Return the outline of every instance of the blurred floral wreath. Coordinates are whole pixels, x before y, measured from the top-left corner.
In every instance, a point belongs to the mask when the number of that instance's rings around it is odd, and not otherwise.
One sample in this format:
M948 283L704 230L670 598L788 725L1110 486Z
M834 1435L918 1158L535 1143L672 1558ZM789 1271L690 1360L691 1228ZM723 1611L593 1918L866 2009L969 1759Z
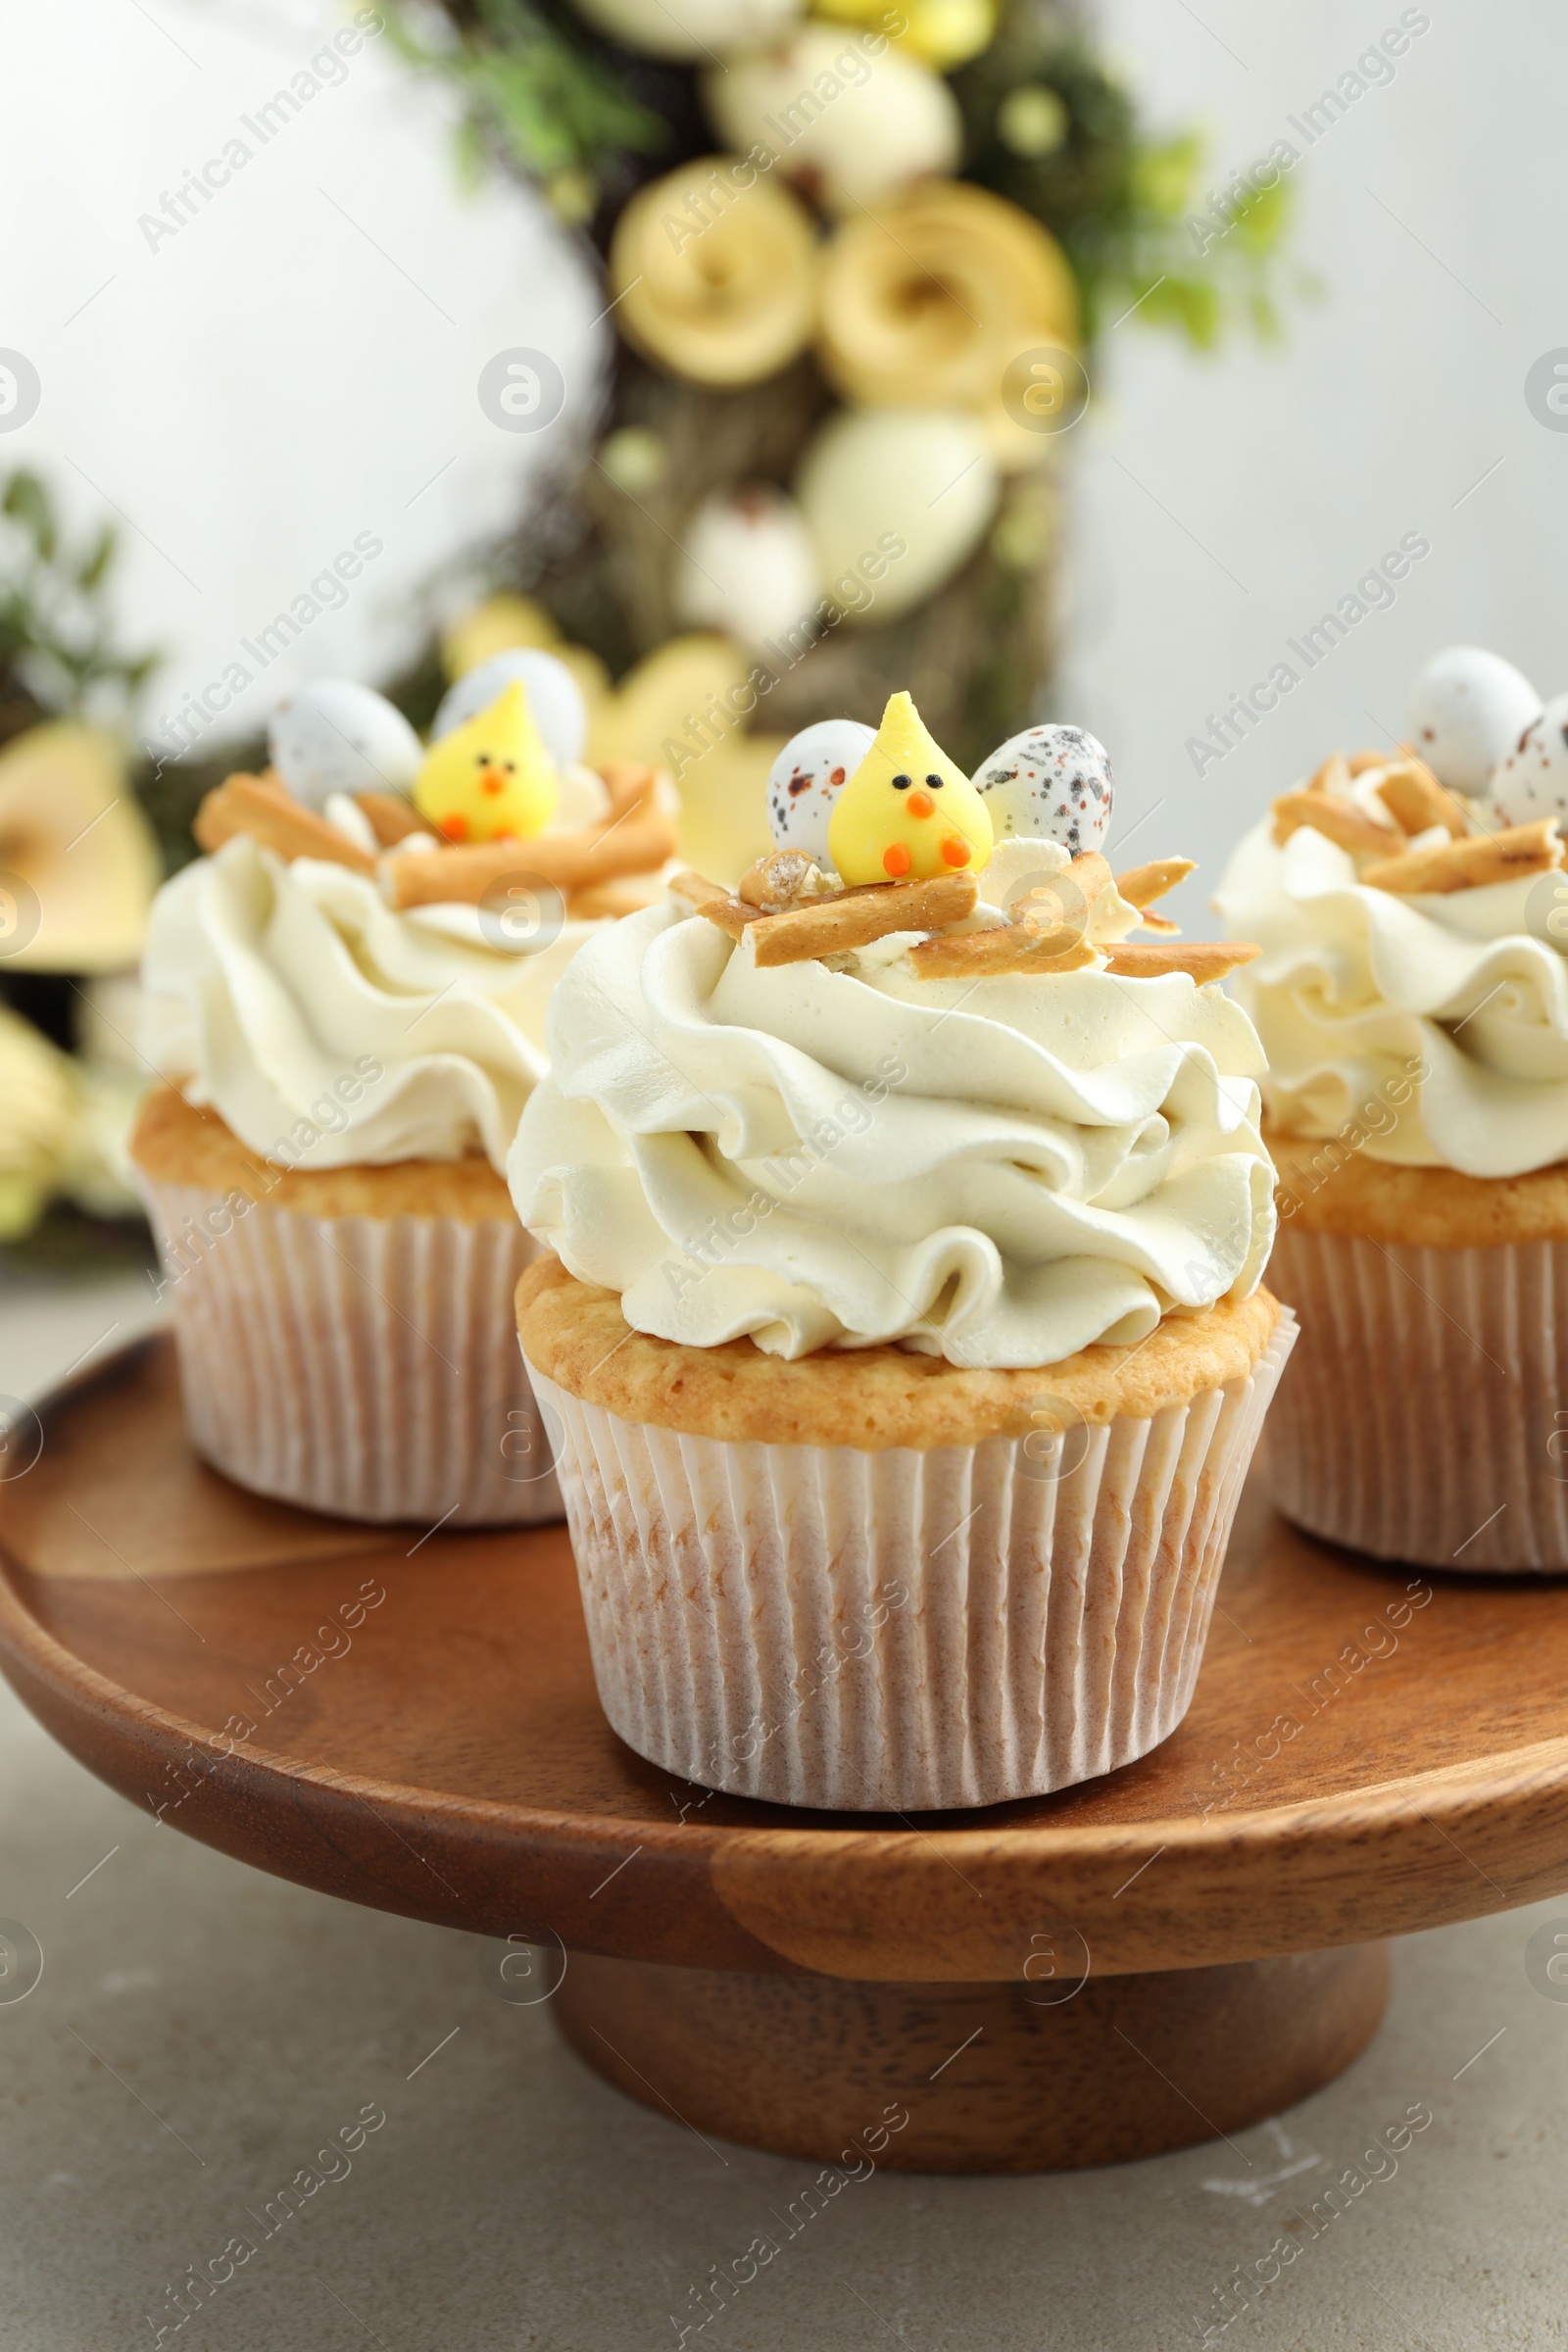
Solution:
M1156 135L1068 0L383 0L389 33L411 67L452 85L467 172L509 171L533 182L602 269L616 351L599 413L565 416L546 503L489 555L490 595L458 616L393 693L416 724L428 722L446 680L513 644L550 645L573 669L589 703L589 759L662 756L681 785L686 855L714 872L750 856L765 771L789 732L831 712L876 721L887 693L912 679L937 737L967 760L1048 710L1061 459L1091 387L1096 340L1126 318L1210 350L1233 325L1277 335L1280 288L1308 282L1282 255L1289 190L1271 163L1200 201L1204 149L1193 130ZM0 485L0 1242L80 1257L134 1203L122 1143L138 1082L127 990L159 871L190 856L189 814L220 770L200 760L137 766L129 754L135 700L156 659L117 648L105 612L115 535L67 547L44 485L24 469Z
M603 412L561 456L557 496L493 564L499 598L446 635L448 672L514 642L547 642L570 654L599 699L598 737L616 744L638 723L675 771L688 810L689 848L721 861L753 815L773 751L797 726L835 711L875 721L888 692L918 677L922 710L940 739L969 760L1046 709L1054 637L1052 596L1062 454L1089 395L1095 339L1127 318L1211 350L1234 325L1276 336L1282 286L1303 292L1307 278L1283 256L1289 186L1273 161L1200 198L1203 147L1196 132L1152 133L1072 0L387 0L389 32L412 63L446 79L458 96L466 168L525 175L598 255L617 343ZM404 686L413 716L422 717L441 684L434 662ZM745 732L724 716L759 666L766 681Z
M123 1144L141 1082L131 1038L130 970L139 956L150 902L166 865L157 834L130 777L126 750L135 698L157 658L117 648L104 602L117 543L110 527L79 548L65 540L43 482L22 468L0 479L0 1246L28 1241L33 1258L93 1261L142 1255L137 1201Z

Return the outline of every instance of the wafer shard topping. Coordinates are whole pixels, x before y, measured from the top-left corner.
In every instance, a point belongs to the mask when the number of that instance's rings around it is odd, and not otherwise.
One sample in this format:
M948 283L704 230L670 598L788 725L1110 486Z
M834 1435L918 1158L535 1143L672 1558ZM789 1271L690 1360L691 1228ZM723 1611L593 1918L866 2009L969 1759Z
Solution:
M1324 790L1314 788L1283 795L1274 802L1274 839L1283 845L1301 826L1310 826L1354 856L1384 857L1403 839L1395 824L1382 825L1364 813L1351 800Z
M1396 761L1373 771L1373 789L1404 833L1413 836L1441 823L1454 839L1465 837L1471 829L1469 816L1461 802L1442 785L1423 760L1412 759Z
M670 885L671 891L733 939L750 938L758 966L770 966L847 954L902 931L933 931L971 915L978 901L978 884L972 875L957 872L923 880L803 895L781 910L767 911L696 874L682 873Z
M1560 866L1564 854L1555 810L1526 823L1499 824L1494 807L1490 820L1441 781L1425 761L1403 750L1395 756L1368 752L1331 755L1305 788L1283 795L1273 803L1273 839L1282 846L1304 825L1317 830L1356 859L1359 883L1396 895L1451 894Z
M1561 866L1565 851L1554 818L1544 818L1534 823L1403 854L1369 867L1362 878L1370 886L1401 894L1451 893Z

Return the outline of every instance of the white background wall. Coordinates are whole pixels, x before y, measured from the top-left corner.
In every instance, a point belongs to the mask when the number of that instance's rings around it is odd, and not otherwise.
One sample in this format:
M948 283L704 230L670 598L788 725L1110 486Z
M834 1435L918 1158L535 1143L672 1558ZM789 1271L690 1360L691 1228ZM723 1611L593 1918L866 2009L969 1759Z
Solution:
M170 651L147 719L207 679L359 529L374 529L386 555L259 685L241 715L255 725L287 676L339 669L383 676L414 641L407 600L509 509L543 446L489 424L473 393L479 366L499 347L539 343L562 355L575 402L591 400L600 295L537 210L511 188L468 198L456 187L439 95L414 85L377 40L174 239L149 250L136 218L221 142L343 20L316 0L281 6L84 0L55 12L3 0L11 103L0 157L0 211L8 223L0 341L26 350L44 378L39 414L0 449L47 466L84 518L112 500L127 516L123 606L130 626ZM1458 638L1495 644L1549 692L1568 685L1561 553L1568 439L1534 420L1522 390L1531 361L1568 339L1561 95L1568 82L1568 22L1547 0L1425 0L1431 26L1296 170L1297 250L1325 284L1320 301L1291 306L1285 346L1197 359L1129 320L1109 336L1079 443L1067 703L1110 747L1139 851L1189 849L1211 886L1226 847L1274 791L1333 748L1399 730L1409 673L1428 651ZM1107 0L1104 28L1161 122L1208 126L1219 179L1265 151L1300 112L1401 15L1397 1ZM1199 778L1183 743L1409 530L1432 541L1389 611L1375 612L1238 748ZM1206 920L1196 881L1183 910L1194 929Z
M1545 696L1568 689L1568 574L1561 536L1568 514L1568 434L1545 429L1526 409L1523 379L1541 353L1568 344L1567 155L1559 124L1568 73L1568 15L1545 0L1422 0L1432 24L1397 64L1394 81L1359 98L1294 171L1298 251L1325 285L1321 301L1292 308L1282 350L1228 345L1216 362L1190 357L1129 321L1107 339L1099 403L1085 419L1077 514L1077 603L1067 662L1072 708L1109 745L1131 816L1164 799L1137 839L1141 854L1180 848L1200 858L1210 887L1227 847L1277 791L1335 747L1376 742L1403 728L1409 676L1430 652L1455 640L1491 644L1522 666ZM1164 120L1206 123L1223 175L1262 155L1298 116L1401 15L1402 1L1111 0L1102 22ZM1198 777L1183 744L1232 693L1250 684L1405 531L1431 539L1390 611L1373 612L1239 749ZM1194 880L1183 893L1190 926L1211 928Z
M353 16L325 0L74 0L58 10L0 0L6 109L0 143L0 344L24 351L40 374L43 398L31 421L0 438L0 466L24 460L44 470L84 523L118 509L124 542L120 600L126 630L168 653L145 712L154 739L161 713L212 679L362 531L384 542L343 607L313 621L287 655L257 676L233 714L238 732L258 732L281 690L299 677L343 672L378 679L397 667L424 633L410 606L441 566L509 517L550 439L499 431L477 405L478 371L498 349L548 343L579 407L589 407L608 329L591 326L604 298L534 201L511 185L459 188L443 93L412 75L379 34L266 143L244 125ZM175 235L151 237L138 222L238 134L253 154Z

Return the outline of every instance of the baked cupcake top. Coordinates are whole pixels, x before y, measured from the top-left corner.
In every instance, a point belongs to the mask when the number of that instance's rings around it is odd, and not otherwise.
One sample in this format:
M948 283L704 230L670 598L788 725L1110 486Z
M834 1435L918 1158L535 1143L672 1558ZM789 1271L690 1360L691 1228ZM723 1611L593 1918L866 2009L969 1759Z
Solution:
M427 750L389 703L361 687L326 681L294 697L274 714L266 775L236 775L205 799L195 826L204 855L158 893L145 951L142 1050L150 1063L258 1153L318 1168L484 1154L500 1171L525 1101L546 1066L545 1014L551 989L585 938L661 892L675 842L671 787L653 769L621 765L599 776L581 765L580 696L564 665L533 652L503 657L452 689Z
M586 944L559 985L549 1014L550 1074L529 1099L508 1167L521 1219L580 1279L613 1292L634 1330L701 1348L743 1337L779 1357L893 1343L974 1369L1050 1365L1093 1345L1141 1341L1166 1315L1248 1295L1258 1283L1273 1236L1273 1173L1258 1131L1261 1053L1248 1017L1209 982L1246 959L1246 949L1132 940L1138 928L1173 929L1147 909L1191 864L1162 859L1115 876L1099 848L1111 812L1111 776L1102 750L1078 730L1032 729L965 778L928 737L903 694L854 760L843 722L824 761L817 728L785 749L770 797L776 846L729 892L689 873L658 904Z
M1568 889L1561 825L1568 816L1568 697L1545 708L1517 670L1478 649L1453 648L1426 666L1413 687L1409 747L1330 758L1305 785L1285 795L1237 849L1216 901L1229 925L1262 945L1237 991L1255 1021L1269 1059L1263 1089L1270 1119L1284 1134L1324 1140L1353 1130L1357 1149L1373 1159L1494 1179L1518 1176L1568 1159Z

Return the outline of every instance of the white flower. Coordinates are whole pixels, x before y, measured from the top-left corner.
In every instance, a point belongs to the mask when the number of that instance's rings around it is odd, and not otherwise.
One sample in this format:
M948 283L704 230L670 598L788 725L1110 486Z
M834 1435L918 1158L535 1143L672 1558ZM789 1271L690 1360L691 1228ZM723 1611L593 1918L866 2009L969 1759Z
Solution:
M696 625L722 628L745 644L761 647L770 639L786 638L814 612L819 600L817 564L811 537L796 505L784 494L768 485L755 484L708 499L699 509L686 529L675 594L683 617Z
M600 29L630 47L649 55L689 63L752 49L786 29L801 14L802 0L677 0L673 8L663 0L576 0L581 14Z
M846 621L883 622L914 608L945 583L978 546L996 509L999 472L978 420L960 411L886 410L841 412L828 419L805 453L795 490L814 542L826 592L840 608Z
M957 168L963 131L957 102L945 80L888 42L886 35L811 23L779 46L734 61L704 77L704 94L711 119L723 136L741 153L760 148L776 156L776 169L834 211L872 201L924 174L951 172Z

